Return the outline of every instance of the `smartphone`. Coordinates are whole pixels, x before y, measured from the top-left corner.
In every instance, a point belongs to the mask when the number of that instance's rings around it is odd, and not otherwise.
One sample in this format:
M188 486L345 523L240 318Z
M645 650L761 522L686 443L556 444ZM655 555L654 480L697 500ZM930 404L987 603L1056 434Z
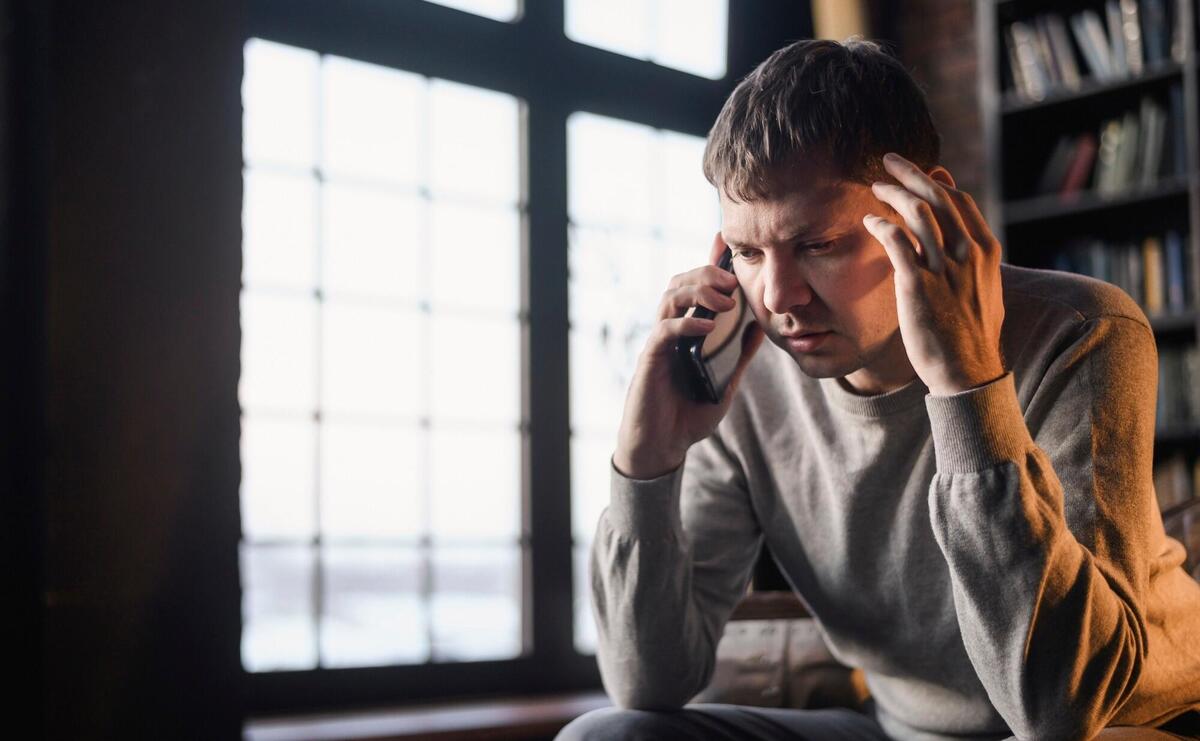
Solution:
M726 385L736 364L738 353L728 345L741 334L738 330L744 325L745 303L741 296L740 288L735 288L732 296L736 303L735 308L719 313L701 305L693 306L685 315L711 319L716 318L716 328L706 336L682 337L676 343L677 365L679 369L681 387L687 397L697 401L707 401L714 404L720 403ZM718 267L733 274L731 250L727 246L718 263Z

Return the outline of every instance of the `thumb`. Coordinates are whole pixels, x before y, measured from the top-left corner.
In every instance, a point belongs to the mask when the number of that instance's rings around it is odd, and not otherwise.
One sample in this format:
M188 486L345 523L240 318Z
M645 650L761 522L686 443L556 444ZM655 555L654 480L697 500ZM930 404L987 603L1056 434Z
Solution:
M725 391L722 405L728 405L731 401L751 360L763 342L765 335L763 331L755 320L748 324L743 332L742 341L742 351L729 383Z

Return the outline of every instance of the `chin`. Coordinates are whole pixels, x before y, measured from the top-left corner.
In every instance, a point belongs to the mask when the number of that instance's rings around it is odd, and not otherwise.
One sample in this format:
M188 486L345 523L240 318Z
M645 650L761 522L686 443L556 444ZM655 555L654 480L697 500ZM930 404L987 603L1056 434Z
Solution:
M861 369L862 365L855 356L849 356L841 352L804 353L792 350L784 337L775 335L771 338L779 348L789 355L804 374L812 378L837 378L846 376Z

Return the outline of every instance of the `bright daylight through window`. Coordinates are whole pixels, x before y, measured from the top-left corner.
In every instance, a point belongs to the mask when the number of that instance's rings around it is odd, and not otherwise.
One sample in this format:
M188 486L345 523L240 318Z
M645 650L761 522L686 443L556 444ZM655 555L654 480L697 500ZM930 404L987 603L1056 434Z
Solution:
M571 455L576 647L583 652L595 652L595 633L587 574L589 550L599 514L609 499L609 460L614 448L626 391L638 355L651 328L663 290L673 275L705 264L720 219L716 192L700 172L705 139L579 112L568 119L569 256Z
M728 0L565 0L565 31L568 37L581 43L711 79L723 79L727 68L726 52Z
M521 448L519 270L521 227L519 102L510 96L252 38L245 47L242 340L242 485L243 665L253 671L507 658L521 654ZM489 382L481 385L474 373L479 356L489 357Z

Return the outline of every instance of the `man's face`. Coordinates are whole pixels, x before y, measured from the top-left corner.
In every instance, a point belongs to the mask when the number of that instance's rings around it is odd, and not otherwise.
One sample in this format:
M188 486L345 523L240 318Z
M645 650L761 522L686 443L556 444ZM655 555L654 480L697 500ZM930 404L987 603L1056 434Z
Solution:
M915 377L901 341L898 324L892 265L882 245L866 230L861 218L871 212L903 226L903 220L891 207L875 198L869 186L820 176L795 183L775 195L736 204L721 193L724 241L733 251L735 273L757 321L771 341L791 355L804 373L812 377L846 378L846 383L859 393L874 394L900 387ZM802 333L824 333L805 340L788 338Z

